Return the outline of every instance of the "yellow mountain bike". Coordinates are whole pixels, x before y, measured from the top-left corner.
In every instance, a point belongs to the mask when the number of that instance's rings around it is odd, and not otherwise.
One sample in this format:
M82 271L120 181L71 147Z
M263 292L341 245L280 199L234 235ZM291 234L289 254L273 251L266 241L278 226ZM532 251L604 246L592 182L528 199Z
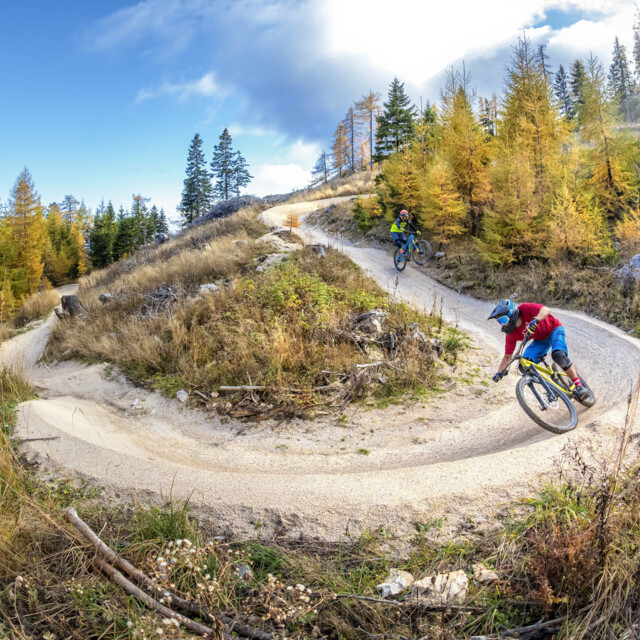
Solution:
M576 401L588 408L595 404L595 397L592 391L582 376L580 376L583 386L590 394L581 401L574 393L575 386L570 378L554 362L550 367L544 357L539 364L532 361L523 356L525 346L530 338L526 336L519 348L502 372L503 376L507 375L509 367L515 362L519 363L518 369L522 376L516 386L516 396L519 403L525 412L532 420L545 429L554 433L561 434L574 429L577 424L577 413L572 401Z

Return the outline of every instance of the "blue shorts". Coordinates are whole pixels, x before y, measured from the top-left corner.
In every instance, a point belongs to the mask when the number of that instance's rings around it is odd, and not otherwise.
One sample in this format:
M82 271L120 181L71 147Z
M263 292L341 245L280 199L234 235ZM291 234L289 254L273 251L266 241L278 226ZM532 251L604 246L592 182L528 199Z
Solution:
M559 350L564 351L568 356L568 350L566 340L564 327L560 326L555 329L545 340L534 340L529 343L523 355L528 359L537 363L546 355L549 350L554 351Z
M391 232L392 239L397 245L399 240L402 244L406 243L407 238L406 237L404 232Z

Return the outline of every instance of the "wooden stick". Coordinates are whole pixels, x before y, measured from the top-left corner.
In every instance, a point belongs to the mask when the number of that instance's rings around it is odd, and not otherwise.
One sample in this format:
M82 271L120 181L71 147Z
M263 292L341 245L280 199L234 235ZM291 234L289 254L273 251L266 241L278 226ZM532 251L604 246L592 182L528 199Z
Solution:
M464 611L485 612L487 608L455 605L429 605L421 603L419 599L411 599L402 601L392 600L349 594L336 594L336 598L341 599L352 599L380 604L418 608L435 611L445 611L449 610L458 611Z
M113 566L101 557L96 557L92 560L95 565L115 582L121 586L126 592L143 601L147 607L155 611L166 618L175 619L183 626L196 633L205 637L218 639L222 637L225 640L232 640L232 636L223 632L217 631L213 629L175 612L160 603L131 582Z
M186 600L156 584L142 572L116 553L101 540L99 536L78 516L74 508L69 508L65 514L65 518L79 530L98 552L112 563L116 567L121 569L152 592L157 592L169 598L170 602L182 610L206 618L213 619L212 614L204 607L196 603ZM233 617L216 614L217 618L226 624L233 626L234 630L246 637L256 640L273 640L273 635L237 621Z

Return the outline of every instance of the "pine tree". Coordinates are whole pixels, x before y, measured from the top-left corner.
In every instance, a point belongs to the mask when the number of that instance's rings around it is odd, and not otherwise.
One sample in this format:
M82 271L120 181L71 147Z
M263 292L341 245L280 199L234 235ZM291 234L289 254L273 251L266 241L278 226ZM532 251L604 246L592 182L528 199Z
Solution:
M232 140L227 128L225 128L219 138L219 144L214 147L213 158L211 162L212 176L215 180L214 191L215 200L222 201L227 201L231 196L233 191L234 185L233 179L234 175L234 153L232 147Z
M616 35L612 57L612 61L609 72L609 80L611 91L618 101L622 112L627 122L631 121L630 110L630 105L634 91L634 85L629 68L625 47L621 45Z
M554 83L554 92L560 106L560 111L565 118L570 121L573 117L573 104L568 82L567 75L562 64L560 65L558 71L555 76Z
M330 176L330 156L323 150L319 155L311 172L312 174L312 178L310 186L315 186L328 183Z
M576 59L571 68L570 79L569 83L570 89L570 95L572 100L574 117L579 116L583 103L583 87L586 76L585 68L581 60Z
M29 171L25 168L18 178L11 193L7 218L7 222L11 231L11 236L16 249L16 267L24 273L24 279L22 285L18 285L16 293L20 296L33 293L37 290L41 280L44 266L42 256L45 243L45 226L42 206Z
M370 91L367 95L363 96L356 104L356 112L361 123L368 129L369 147L369 156L368 160L370 171L373 171L373 159L374 137L376 134L378 121L376 120L382 111L380 105L380 94Z
M186 176L184 183L181 201L178 208L186 223L192 222L206 212L210 208L213 196L212 192L211 177L207 169L204 153L202 147L204 143L197 132L190 143L187 161Z
M336 172L338 177L342 177L348 165L349 149L347 134L343 123L341 121L334 132L334 142L332 147L333 167Z
M414 133L414 119L416 112L416 106L411 104L410 98L406 94L403 85L396 76L392 82L389 90L388 101L383 104L384 108L383 112L378 118L378 127L376 133L376 152L373 160L380 162L392 153L398 151L411 141Z
M232 181L233 185L233 190L236 196L240 196L240 190L248 185L253 178L253 177L248 170L248 164L240 151L237 151L234 156Z

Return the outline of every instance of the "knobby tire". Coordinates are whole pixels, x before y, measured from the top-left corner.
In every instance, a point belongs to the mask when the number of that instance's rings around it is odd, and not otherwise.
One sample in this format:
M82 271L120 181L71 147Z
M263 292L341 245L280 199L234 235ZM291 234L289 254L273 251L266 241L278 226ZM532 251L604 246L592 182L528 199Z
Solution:
M577 424L577 413L571 401L567 395L551 386L551 391L558 403L560 409L564 406L568 412L567 421L562 417L562 424L556 424L541 417L541 411L537 400L530 390L535 388L546 403L547 393L543 385L535 378L529 375L524 375L518 382L516 386L516 396L519 403L526 414L530 418L537 424L552 433L561 434L568 432L575 428ZM556 415L554 409L548 409L550 416Z
M394 263L397 270L401 272L406 268L407 261L406 258L399 260L400 255L400 250L399 248L395 250L394 257Z
M420 266L424 265L431 257L431 248L428 242L424 240L420 240L416 242L417 246L412 255L414 262Z

